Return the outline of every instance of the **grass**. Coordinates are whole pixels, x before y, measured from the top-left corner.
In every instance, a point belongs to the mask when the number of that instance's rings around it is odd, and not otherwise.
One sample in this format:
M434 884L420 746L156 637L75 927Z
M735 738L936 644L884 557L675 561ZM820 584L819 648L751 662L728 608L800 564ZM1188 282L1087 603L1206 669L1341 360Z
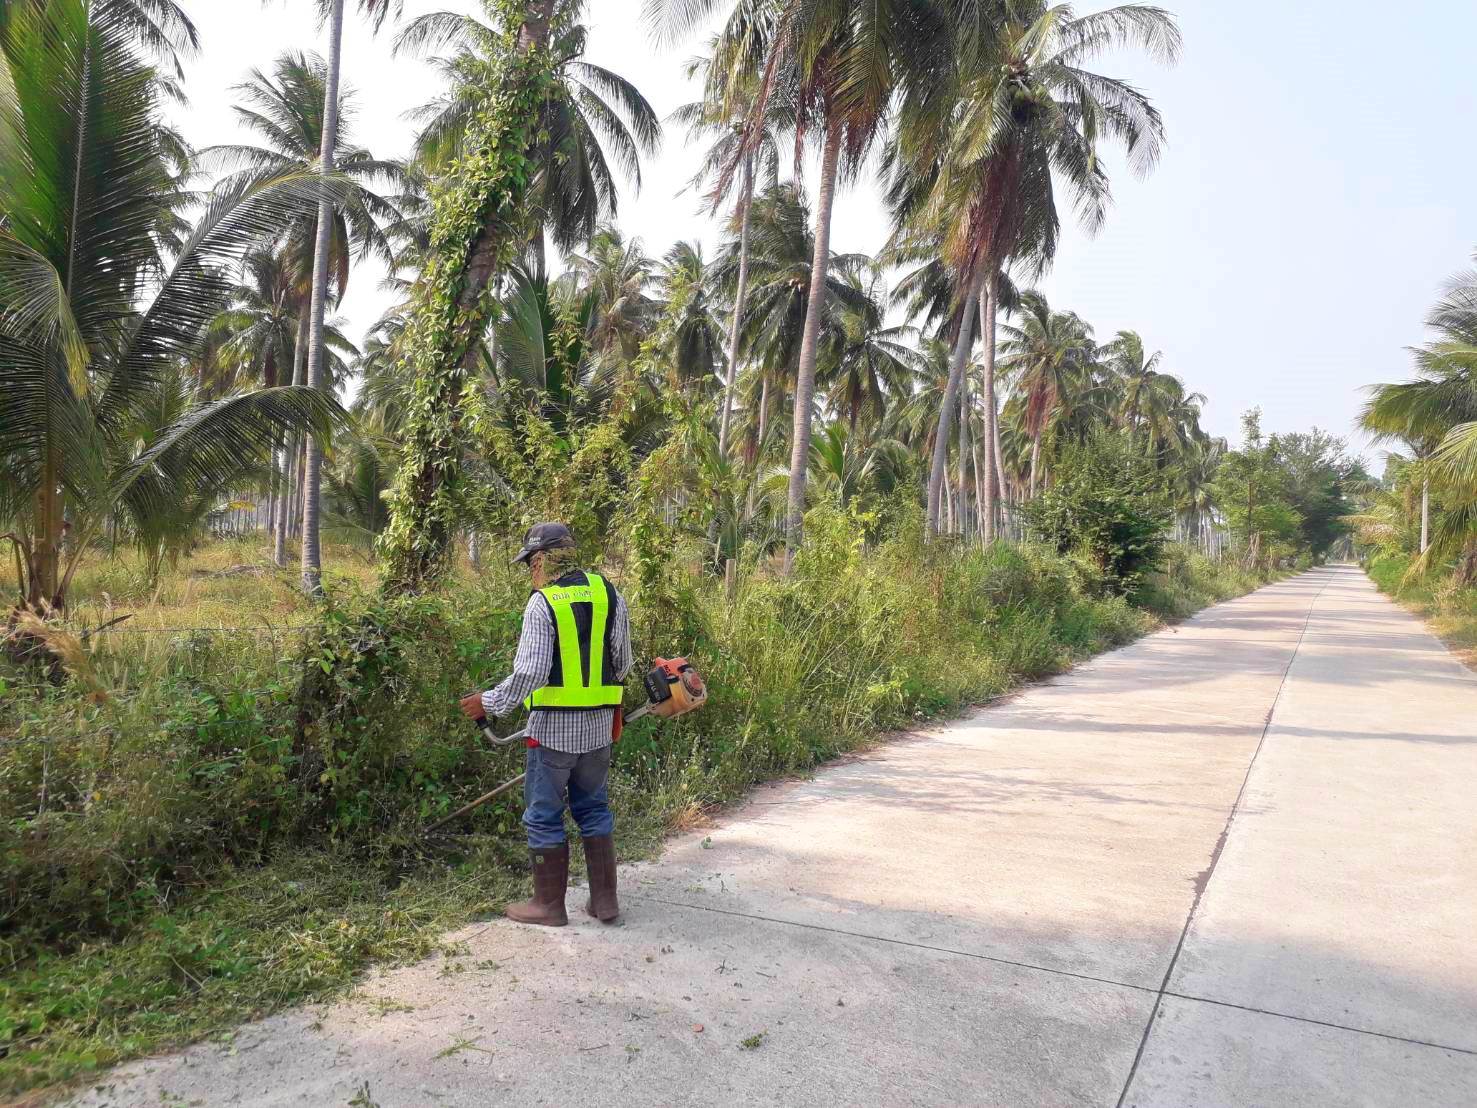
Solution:
M360 561L334 561L329 631L316 645L270 635L112 634L85 642L75 664L91 675L59 690L0 676L0 795L7 806L0 874L16 893L0 929L0 1097L83 1078L119 1061L221 1033L287 1005L340 996L369 964L410 962L438 953L444 932L497 911L527 887L516 800L487 805L447 840L426 843L420 827L516 771L516 755L483 751L455 711L454 695L503 671L516 633L520 583L503 568L458 578L444 596L382 610L363 595L373 575ZM1259 582L1179 550L1141 587L1136 607L1107 591L1085 566L1038 550L1000 547L984 554L929 554L914 533L863 551L848 519L819 517L807 527L808 549L788 582L750 573L730 603L717 583L696 581L676 614L640 613L639 642L677 646L698 662L715 694L705 711L665 726L633 725L621 742L612 787L622 857L649 855L670 831L689 828L760 781L802 772L909 722L948 714L1118 643ZM222 571L263 561L259 548L235 543L206 548L148 592L129 592L130 560L91 565L80 578L75 628L132 611L135 628L278 626L323 616L297 597L292 573ZM310 728L306 755L295 729L301 676L319 672L321 642L349 644L325 666L330 694L343 679L351 711ZM304 777L299 767L316 750L321 771ZM37 813L37 785L45 785L51 809ZM66 740L51 746L33 740L44 729ZM366 647L366 625L385 635Z
M74 580L68 623L86 627L99 625L121 614L131 617L119 627L135 632L147 629L186 626L192 627L279 626L311 620L314 608L303 596L296 561L281 569L271 563L269 547L261 539L238 539L207 544L153 584L148 579L142 561L131 551L122 551L116 559L99 555L84 561ZM330 586L371 585L375 578L374 567L349 547L328 547L324 554ZM14 571L0 569L0 589L14 593Z
M1264 583L1267 579L1232 562L1217 563L1207 558L1191 547L1172 545L1166 549L1161 568L1147 575L1135 597L1136 603L1166 619L1183 619L1208 606L1246 593Z

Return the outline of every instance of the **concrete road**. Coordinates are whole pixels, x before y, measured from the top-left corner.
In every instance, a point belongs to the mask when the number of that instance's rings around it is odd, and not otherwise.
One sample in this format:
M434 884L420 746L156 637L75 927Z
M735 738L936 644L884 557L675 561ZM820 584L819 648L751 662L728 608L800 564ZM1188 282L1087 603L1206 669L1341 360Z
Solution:
M466 953L378 975L344 1004L286 1014L243 1029L229 1047L213 1044L123 1068L75 1104L377 1105L1065 1105L1477 1106L1477 678L1352 567L1323 568L1211 610L948 727L896 741L808 780L764 789L713 828L673 840L661 861L623 869L624 925L541 930L495 921L453 935Z

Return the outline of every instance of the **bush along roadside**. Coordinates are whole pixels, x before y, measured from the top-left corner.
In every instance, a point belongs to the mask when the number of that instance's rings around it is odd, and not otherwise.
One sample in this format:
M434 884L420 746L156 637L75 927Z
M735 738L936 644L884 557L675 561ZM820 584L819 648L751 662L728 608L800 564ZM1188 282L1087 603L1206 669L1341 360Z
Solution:
M0 992L0 1095L71 1078L128 1057L220 1031L289 1003L325 997L372 961L413 959L435 952L444 930L498 908L524 881L517 798L479 808L450 842L428 848L420 828L516 770L514 754L487 751L455 710L456 697L503 674L516 639L523 597L511 586L464 584L433 596L390 601L344 592L323 609L321 631L288 646L181 642L151 658L82 650L71 661L76 678L64 689L0 687L0 719L8 736L0 789L8 814L1 848L4 969ZM807 519L807 544L789 579L760 572L757 552L732 599L718 582L692 577L679 594L637 609L638 654L687 653L702 669L714 694L706 710L663 726L635 723L620 742L613 785L623 855L648 853L665 833L766 779L805 771L890 729L976 703L1148 631L1158 616L1178 617L1259 582L1173 545L1125 591L1093 557L1030 546L964 551L924 546L916 518L867 548L860 539L873 521L822 509Z

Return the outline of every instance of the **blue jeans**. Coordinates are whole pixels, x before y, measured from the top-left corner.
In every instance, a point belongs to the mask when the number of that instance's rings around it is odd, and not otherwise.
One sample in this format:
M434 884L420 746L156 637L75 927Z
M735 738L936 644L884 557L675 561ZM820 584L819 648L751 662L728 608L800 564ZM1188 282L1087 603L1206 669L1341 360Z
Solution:
M584 839L612 834L614 822L608 799L607 782L612 748L608 745L585 754L564 753L539 746L528 748L526 756L525 801L526 807L523 819L530 848L547 850L565 843L564 814L566 803Z

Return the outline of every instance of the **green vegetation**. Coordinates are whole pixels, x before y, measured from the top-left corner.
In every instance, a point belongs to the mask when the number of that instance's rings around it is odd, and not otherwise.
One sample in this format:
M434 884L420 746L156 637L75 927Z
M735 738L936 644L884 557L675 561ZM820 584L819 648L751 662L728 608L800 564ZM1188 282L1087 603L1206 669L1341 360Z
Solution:
M7 746L1 783L6 810L36 813L6 828L3 855L8 970L0 986L1 1091L12 1093L175 1042L226 1030L244 1018L343 988L369 961L419 958L437 951L439 933L507 901L525 880L516 800L482 809L446 841L428 845L418 834L424 824L515 771L516 755L485 752L455 711L454 694L498 674L512 646L521 598L513 577L475 577L460 571L454 594L385 603L348 579L329 580L335 599L324 638L277 633L104 634L67 658L88 697L7 683L0 703ZM621 850L635 855L761 780L805 770L890 728L983 700L1149 629L1153 617L1125 602L1092 563L1031 547L962 551L925 547L919 507L868 552L857 536L876 521L830 509L811 513L807 544L789 579L748 572L730 603L719 582L696 582L681 622L687 629L644 627L691 653L718 693L705 711L664 727L634 724L620 742L615 783ZM1175 546L1141 591L1174 615L1256 583L1215 569L1199 554ZM354 647L353 694L304 733L297 719L300 674L321 672L324 648ZM273 610L281 623L297 623L290 578L209 579L230 598L200 598L201 610ZM198 625L201 613L182 606L166 616ZM367 615L383 638L366 642Z
M1417 374L1413 380L1374 386L1363 416L1366 427L1385 441L1404 445L1406 452L1389 452L1382 479L1365 484L1360 510L1349 518L1372 577L1381 588L1430 618L1436 631L1470 660L1477 645L1477 270L1455 276L1425 322L1435 337L1412 350Z
M1228 528L1241 545L1243 563L1249 567L1279 565L1293 559L1306 560L1322 559L1337 546L1344 546L1351 526L1345 516L1358 505L1352 494L1369 484L1361 461L1347 456L1344 441L1314 428L1311 433L1263 436L1258 409L1242 416L1244 443L1240 450L1227 452L1219 459L1210 488L1212 499L1222 513Z
M1167 490L1153 462L1134 449L1132 442L1117 436L1101 436L1063 452L1054 483L1026 505L1026 516L1033 534L1065 554L1080 550L1089 555L1107 578L1129 593L1136 587L1142 572L1158 563L1171 517Z
M322 394L284 386L212 396L190 364L206 326L230 295L229 271L253 246L335 189L315 176L287 171L268 181L226 181L189 225L189 151L160 118L166 85L133 45L137 27L124 4L93 6L72 0L7 6L0 29L0 365L0 520L19 566L20 603L39 613L63 607L76 569L105 531L125 526L132 542L158 560L177 552L179 537L189 535L235 483L254 476L271 438L280 431L324 430L339 407Z
M1366 428L1387 442L1403 443L1409 453L1390 453L1382 481L1367 488L1364 509L1354 519L1361 544L1383 557L1412 556L1405 582L1427 575L1452 576L1458 587L1477 586L1477 269L1455 276L1425 322L1435 338L1413 349L1416 372L1414 380L1373 386L1363 418Z

